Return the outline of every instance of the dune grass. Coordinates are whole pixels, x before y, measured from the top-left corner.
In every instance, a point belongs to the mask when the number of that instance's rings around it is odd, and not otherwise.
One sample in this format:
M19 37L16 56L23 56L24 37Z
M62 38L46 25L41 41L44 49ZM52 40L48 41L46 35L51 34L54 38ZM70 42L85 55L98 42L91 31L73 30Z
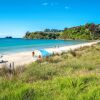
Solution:
M64 53L61 55L54 55L47 59L43 59L43 61L41 62L36 62L31 64L27 66L22 66L17 68L11 72L6 68L0 69L0 100L99 100L100 98L100 44L95 45L90 47L84 47L74 51L69 51L68 53Z

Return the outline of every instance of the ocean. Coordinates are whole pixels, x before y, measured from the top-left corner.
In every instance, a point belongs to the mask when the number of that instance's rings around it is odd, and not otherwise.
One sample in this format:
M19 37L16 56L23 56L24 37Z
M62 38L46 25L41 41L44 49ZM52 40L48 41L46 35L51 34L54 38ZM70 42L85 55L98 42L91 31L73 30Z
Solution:
M28 51L32 51L36 49L41 49L53 47L58 46L65 46L78 44L83 43L88 41L78 40L52 40L38 39L33 39L35 40L27 39L15 38L9 39L11 38L0 38L0 54L5 54L17 52Z

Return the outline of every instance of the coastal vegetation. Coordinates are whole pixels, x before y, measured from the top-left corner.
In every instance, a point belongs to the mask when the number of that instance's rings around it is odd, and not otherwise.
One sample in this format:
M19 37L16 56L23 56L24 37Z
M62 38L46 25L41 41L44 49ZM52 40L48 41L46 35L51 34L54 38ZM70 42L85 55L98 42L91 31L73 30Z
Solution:
M34 32L26 32L25 36L24 37L24 38L29 39L75 39L75 40L79 39L94 40L92 39L96 40L94 39L100 39L100 24L88 23L87 24L74 27L68 28L63 29L65 30L50 29L45 29L44 31Z
M60 35L60 31L61 32L64 30L51 29L45 29L44 31L30 32L29 31L27 32L26 33L24 38L29 39L58 39Z
M54 55L48 58L44 58L41 62L38 61L29 65L24 66L20 66L15 69L11 70L4 67L1 69L0 70L0 100L99 100L100 98L100 43L96 44L98 45L94 45L90 47L80 47L80 49L76 49L75 51L70 50L68 53L63 53L60 55Z

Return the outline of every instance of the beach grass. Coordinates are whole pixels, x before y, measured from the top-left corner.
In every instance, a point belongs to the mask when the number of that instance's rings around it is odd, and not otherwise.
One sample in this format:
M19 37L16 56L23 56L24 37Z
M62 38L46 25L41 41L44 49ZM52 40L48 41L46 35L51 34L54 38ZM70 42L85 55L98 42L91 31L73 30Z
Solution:
M67 53L63 53L62 55L56 55L52 56L47 59L43 59L43 61L41 62L37 62L29 64L31 65L22 66L18 67L12 71L10 71L7 69L6 68L0 69L0 100L99 100L100 98L100 44L99 44L88 47L82 47L73 51L72 50Z

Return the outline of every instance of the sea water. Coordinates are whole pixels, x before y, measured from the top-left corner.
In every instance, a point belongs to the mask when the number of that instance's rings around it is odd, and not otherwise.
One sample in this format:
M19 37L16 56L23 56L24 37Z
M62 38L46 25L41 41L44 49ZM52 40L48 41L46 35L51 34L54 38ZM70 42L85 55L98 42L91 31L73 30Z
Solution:
M83 43L88 41L76 40L52 40L38 39L32 39L34 40L28 39L14 38L11 39L7 38L0 38L0 54L4 54L17 52L32 51L36 49L40 49L53 47L64 46L73 45Z

